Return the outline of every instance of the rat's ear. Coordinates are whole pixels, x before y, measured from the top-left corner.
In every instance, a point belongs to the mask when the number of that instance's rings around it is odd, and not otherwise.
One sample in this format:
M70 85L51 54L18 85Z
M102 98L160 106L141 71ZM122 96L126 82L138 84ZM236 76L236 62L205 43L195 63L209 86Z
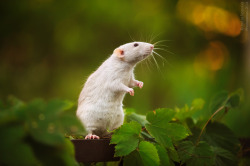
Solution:
M117 48L114 50L114 54L119 58L124 58L124 51L122 49L118 48Z

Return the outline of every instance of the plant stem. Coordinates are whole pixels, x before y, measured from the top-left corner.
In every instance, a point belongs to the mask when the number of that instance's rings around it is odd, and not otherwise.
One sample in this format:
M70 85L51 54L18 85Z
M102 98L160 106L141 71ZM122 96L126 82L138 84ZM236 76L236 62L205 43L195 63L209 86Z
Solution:
M203 133L206 127L213 117L219 112L225 108L228 108L224 106L222 106L216 110L211 116L203 127L201 131L201 133L200 133L195 145L197 146L200 140L201 136Z

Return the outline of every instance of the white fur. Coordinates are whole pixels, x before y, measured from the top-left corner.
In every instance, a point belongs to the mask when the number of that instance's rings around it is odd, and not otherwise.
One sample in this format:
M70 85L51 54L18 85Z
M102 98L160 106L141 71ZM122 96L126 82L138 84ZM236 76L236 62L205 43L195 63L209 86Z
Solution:
M124 119L124 115L122 107L123 106L122 102L124 97L127 92L133 92L132 87L137 86L140 82L134 79L133 71L136 64L144 59L151 54L153 47L151 44L142 42L134 42L132 43L128 43L117 48L124 51L124 57L120 57L114 52L94 73L90 75L85 84L81 92L79 97L78 104L77 115L84 125L89 134L93 134L97 135L102 136L109 134L107 130L113 130L119 127L123 124ZM134 45L136 43L139 45L136 48Z

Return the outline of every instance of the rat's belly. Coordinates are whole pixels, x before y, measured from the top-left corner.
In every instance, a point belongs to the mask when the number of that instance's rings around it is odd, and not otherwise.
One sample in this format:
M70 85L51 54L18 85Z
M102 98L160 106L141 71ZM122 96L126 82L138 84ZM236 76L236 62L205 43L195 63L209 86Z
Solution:
M102 135L108 134L107 130L111 131L119 127L123 124L124 119L124 115L122 107L122 104L107 104L107 103L103 105L103 103L99 105L98 103L90 105L86 104L85 106L84 102L79 108L78 112L78 116L84 125L84 126L88 132L91 132L95 134Z

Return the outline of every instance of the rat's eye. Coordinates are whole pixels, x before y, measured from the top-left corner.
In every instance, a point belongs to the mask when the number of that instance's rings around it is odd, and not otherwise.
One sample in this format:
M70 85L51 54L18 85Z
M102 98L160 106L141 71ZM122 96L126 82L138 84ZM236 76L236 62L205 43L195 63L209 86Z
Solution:
M135 42L134 47L136 47L140 44L136 43Z

